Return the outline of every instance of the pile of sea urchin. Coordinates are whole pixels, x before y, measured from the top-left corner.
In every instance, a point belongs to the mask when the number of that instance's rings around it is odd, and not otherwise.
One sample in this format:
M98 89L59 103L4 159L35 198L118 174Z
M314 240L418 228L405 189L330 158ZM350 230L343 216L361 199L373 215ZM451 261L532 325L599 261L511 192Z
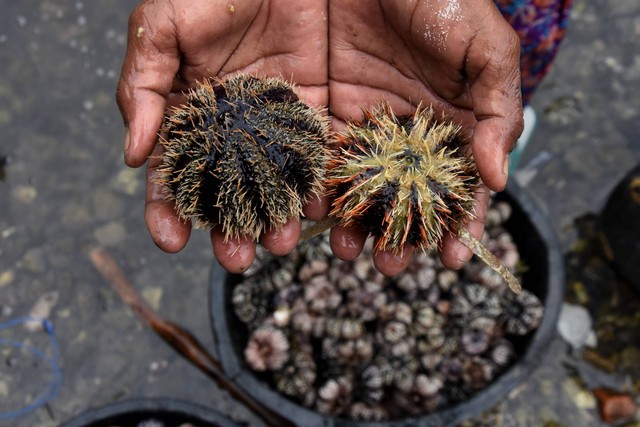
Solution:
M248 366L277 391L302 405L334 417L368 421L395 420L429 414L465 401L486 388L508 369L520 354L524 340L542 322L543 308L539 298L527 289L518 294L509 291L501 277L485 264L474 258L459 271L445 269L433 250L417 254L407 270L397 277L386 277L376 270L371 260L371 241L365 246L364 255L351 262L342 261L332 256L326 233L301 243L291 255L271 258L266 251L258 251L258 261L239 283L228 282L226 286L233 286L229 303L238 319L246 328L234 330L244 341L243 356ZM487 230L482 241L512 272L517 273L521 266L518 248L504 225L510 214L510 205L503 201L494 201L487 212Z

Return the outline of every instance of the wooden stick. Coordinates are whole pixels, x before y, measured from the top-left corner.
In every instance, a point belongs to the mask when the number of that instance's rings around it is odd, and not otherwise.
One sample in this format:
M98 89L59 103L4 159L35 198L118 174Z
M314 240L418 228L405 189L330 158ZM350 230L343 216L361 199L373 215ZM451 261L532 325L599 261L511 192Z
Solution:
M113 287L124 302L146 323L172 347L216 382L220 387L224 389L253 412L269 426L278 427L282 426L293 427L292 423L264 407L236 385L226 376L219 361L212 356L193 335L183 328L162 318L147 304L135 290L115 261L104 248L96 247L89 251L89 256L93 264L107 282Z
M491 268L499 274L505 280L511 291L517 294L521 293L522 289L518 280L501 262L472 235L464 227L460 227L457 231L457 235L458 239Z
M334 217L327 216L315 223L302 230L300 240L306 240L316 236L340 223L340 220Z

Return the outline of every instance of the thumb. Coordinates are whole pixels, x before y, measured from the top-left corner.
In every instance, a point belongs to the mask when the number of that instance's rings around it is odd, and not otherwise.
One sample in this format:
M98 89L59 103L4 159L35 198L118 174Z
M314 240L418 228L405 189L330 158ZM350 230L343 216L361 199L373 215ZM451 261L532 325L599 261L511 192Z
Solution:
M130 166L137 167L143 164L151 153L157 141L157 134L162 122L167 97L170 91L180 63L179 51L171 16L171 9L163 2L146 2L141 4L132 12L129 22L127 50L116 93L116 99L126 128L124 161Z
M523 128L523 123L519 60L520 44L517 36L496 9L497 16L493 18L488 30L492 34L478 35L468 53L466 60L471 95L476 123L471 144L473 155L483 182L493 191L502 191L506 185L508 168L508 156Z

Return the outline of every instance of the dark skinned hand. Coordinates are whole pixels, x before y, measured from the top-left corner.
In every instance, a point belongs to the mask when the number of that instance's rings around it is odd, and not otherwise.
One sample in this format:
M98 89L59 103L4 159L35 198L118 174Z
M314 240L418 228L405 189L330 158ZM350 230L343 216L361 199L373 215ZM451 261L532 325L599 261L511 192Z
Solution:
M166 108L183 100L179 93L204 77L223 76L239 72L268 76L282 76L295 82L302 100L313 106L330 106L335 130L343 129L345 120L361 118L362 107L375 105L386 99L397 114L409 114L421 102L461 123L472 141L471 148L483 181L489 189L500 191L506 184L506 156L522 129L522 116L518 67L519 43L515 34L489 0L389 1L364 1L330 0L330 4L316 0L291 2L268 0L243 3L157 0L142 2L131 14L127 52L117 91L117 99L126 127L125 162L136 168L147 162L147 195L145 219L154 242L163 250L173 252L181 250L189 239L191 225L178 219L172 203L165 200L153 179L160 152L157 135ZM237 272L245 271L253 261L256 243L248 239L224 241L220 229L213 228L211 236L215 256L228 271ZM343 259L353 259L360 253L366 237L361 231L334 226L330 237L334 254ZM266 232L260 242L275 255L284 255L294 248L300 233L299 219L293 217L283 230ZM375 266L386 275L398 274L408 265L413 249L407 247L402 254L380 253L374 257ZM441 248L441 257L446 266L458 269L472 254L452 236L446 236ZM477 196L476 219L467 226L477 238L481 235L489 192L485 187ZM303 211L308 218L317 220L328 212L328 200L311 201Z
M164 200L160 187L153 182L158 162L161 146L156 144L165 109L183 100L179 93L204 77L221 76L242 72L255 75L282 77L296 81L299 98L311 106L326 106L328 101L327 41L327 3L319 0L269 0L231 3L224 1L158 0L142 2L130 15L127 51L117 90L117 99L126 127L124 158L129 166L138 167L147 162L147 190L145 218L150 233L157 246L168 252L177 252L185 246L190 236L191 224L179 220L172 202ZM232 272L242 272L250 266L255 256L256 242L246 238L225 241L221 229L215 228L210 232L214 254L223 267ZM300 220L293 218L282 230L266 232L260 242L275 255L286 255L295 247L300 233ZM312 219L319 219L326 211L326 207L320 210L307 206L304 213Z
M412 113L419 104L430 106L439 114L444 114L462 125L471 141L470 147L485 186L476 195L476 217L466 228L479 239L484 229L484 219L490 190L501 191L506 185L508 165L507 156L523 127L520 87L519 41L515 33L502 17L491 0L435 0L419 1L397 0L330 0L329 79L329 106L336 129L344 128L344 120L362 118L361 108L378 105L382 99L389 102L394 112L400 115ZM331 244L335 256L346 260L356 258L362 249L366 236L361 230L333 227L331 235ZM460 268L471 256L471 252L453 236L447 235L440 246L441 261L450 268ZM374 262L378 270L387 275L395 275L406 268L414 250L406 247L400 254L383 252L374 255Z

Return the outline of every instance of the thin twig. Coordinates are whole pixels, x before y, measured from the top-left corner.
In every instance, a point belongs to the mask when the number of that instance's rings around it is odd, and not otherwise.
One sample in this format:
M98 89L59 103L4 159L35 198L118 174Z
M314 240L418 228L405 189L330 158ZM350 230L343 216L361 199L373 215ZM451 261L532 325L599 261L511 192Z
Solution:
M518 279L512 274L510 270L503 265L497 258L472 235L464 227L460 227L457 231L457 235L458 239L491 268L499 274L505 280L511 291L517 294L521 293L522 289Z
M225 374L219 361L212 356L193 335L183 328L161 317L141 298L112 257L103 248L95 247L89 251L90 258L96 268L107 282L114 288L124 302L146 323L172 347L216 382L222 388L262 419L269 426L277 427L286 426L294 426L291 422L272 412L257 402L231 381Z
M339 224L340 220L335 217L328 216L302 230L300 240L306 240L316 236L329 229Z

